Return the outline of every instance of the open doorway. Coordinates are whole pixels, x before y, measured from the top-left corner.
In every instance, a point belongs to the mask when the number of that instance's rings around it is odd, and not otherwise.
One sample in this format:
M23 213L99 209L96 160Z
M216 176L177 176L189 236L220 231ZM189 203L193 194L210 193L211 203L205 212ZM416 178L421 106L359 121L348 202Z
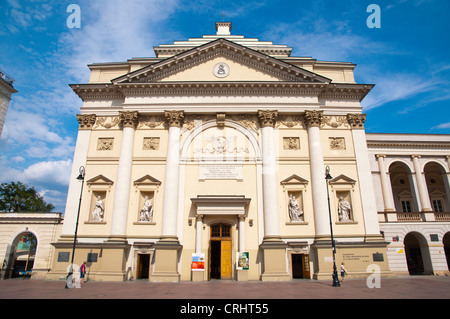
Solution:
M291 255L292 261L292 278L295 279L310 279L310 274L309 255L307 254L293 254Z
M150 254L138 254L137 257L137 271L136 278L139 279L149 279L150 265Z
M231 226L226 224L217 224L211 226L211 236L209 254L209 279L232 279L232 251L231 230Z

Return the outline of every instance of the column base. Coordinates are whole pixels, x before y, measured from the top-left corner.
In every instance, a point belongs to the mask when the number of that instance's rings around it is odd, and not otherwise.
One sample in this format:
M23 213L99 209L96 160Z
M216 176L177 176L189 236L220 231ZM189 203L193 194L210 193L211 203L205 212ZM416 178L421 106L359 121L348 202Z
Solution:
M176 282L180 281L180 275L178 271L178 250L182 247L177 240L170 240L167 238L160 241L154 245L155 249L155 255L154 272L150 276L150 282Z
M291 279L291 276L287 273L286 256L286 250L287 244L279 239L275 238L266 238L260 246L263 252L264 264L264 271L261 276L261 281L286 281Z
M340 268L342 261L347 271L346 277L351 278L366 278L373 273L374 269L378 269L380 277L390 277L394 274L389 270L387 251L387 243L379 236L367 236L364 242L337 242L336 246L335 263L339 279L341 280ZM333 280L333 256L331 246L331 240L317 240L310 246L314 251L315 260L314 261L314 270L313 279L322 280Z

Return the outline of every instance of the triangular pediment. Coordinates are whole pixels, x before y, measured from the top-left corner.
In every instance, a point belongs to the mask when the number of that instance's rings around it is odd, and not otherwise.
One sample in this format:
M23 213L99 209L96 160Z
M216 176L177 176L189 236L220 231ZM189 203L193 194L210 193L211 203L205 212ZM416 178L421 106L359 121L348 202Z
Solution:
M320 75L285 62L265 54L225 39L218 39L145 67L112 80L114 84L143 83L170 82L281 82L330 83L331 80Z
M281 182L282 185L300 185L298 184L304 185L308 184L308 181L305 179L295 174L294 174L289 177L285 179L282 181Z
M134 181L134 185L160 185L161 183L159 180L147 174L147 175L144 176Z
M329 183L332 184L349 184L353 185L357 182L356 181L349 177L345 175L342 174L338 176L337 177L332 179Z
M88 185L94 184L99 185L112 185L114 182L108 178L100 174L93 178L92 178L89 180L87 182Z

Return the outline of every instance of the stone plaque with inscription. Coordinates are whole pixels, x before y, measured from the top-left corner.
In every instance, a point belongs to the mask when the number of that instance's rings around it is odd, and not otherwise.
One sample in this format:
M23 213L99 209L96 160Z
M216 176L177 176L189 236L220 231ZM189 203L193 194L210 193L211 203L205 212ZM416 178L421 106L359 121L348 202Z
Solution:
M199 180L241 180L243 179L243 164L200 164L199 167Z

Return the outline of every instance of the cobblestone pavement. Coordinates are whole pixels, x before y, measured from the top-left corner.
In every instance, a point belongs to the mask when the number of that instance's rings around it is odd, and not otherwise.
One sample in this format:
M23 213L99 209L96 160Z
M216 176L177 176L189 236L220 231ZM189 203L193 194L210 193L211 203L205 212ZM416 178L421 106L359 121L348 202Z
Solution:
M81 288L65 289L65 281L49 281L14 279L0 281L0 299L284 299L423 299L450 299L450 277L425 276L381 278L379 288L369 288L365 279L348 279L338 287L332 287L332 281L300 280L281 282L261 282L257 281L241 282L220 280L205 282L156 283L145 281L119 282L97 282L89 281L81 285Z
M300 310L304 313L313 309L324 315L329 314L333 316L360 317L369 314L380 316L408 316L416 316L418 307L426 307L438 310L447 308L450 297L450 277L419 276L415 277L400 277L381 279L379 288L369 288L365 279L348 279L341 283L340 287L332 287L332 281L300 280L281 282L262 282L258 281L246 282L224 281L165 283L156 283L145 281L121 282L95 282L89 281L77 288L65 289L65 281L49 281L14 279L0 281L0 303L9 308L34 311L47 311L51 309L61 315L79 314L92 316L122 316L125 309L133 309L134 313L149 315L154 312L167 318L203 317L214 318L272 318L279 319L285 316L291 316ZM22 299L30 299L23 303Z

